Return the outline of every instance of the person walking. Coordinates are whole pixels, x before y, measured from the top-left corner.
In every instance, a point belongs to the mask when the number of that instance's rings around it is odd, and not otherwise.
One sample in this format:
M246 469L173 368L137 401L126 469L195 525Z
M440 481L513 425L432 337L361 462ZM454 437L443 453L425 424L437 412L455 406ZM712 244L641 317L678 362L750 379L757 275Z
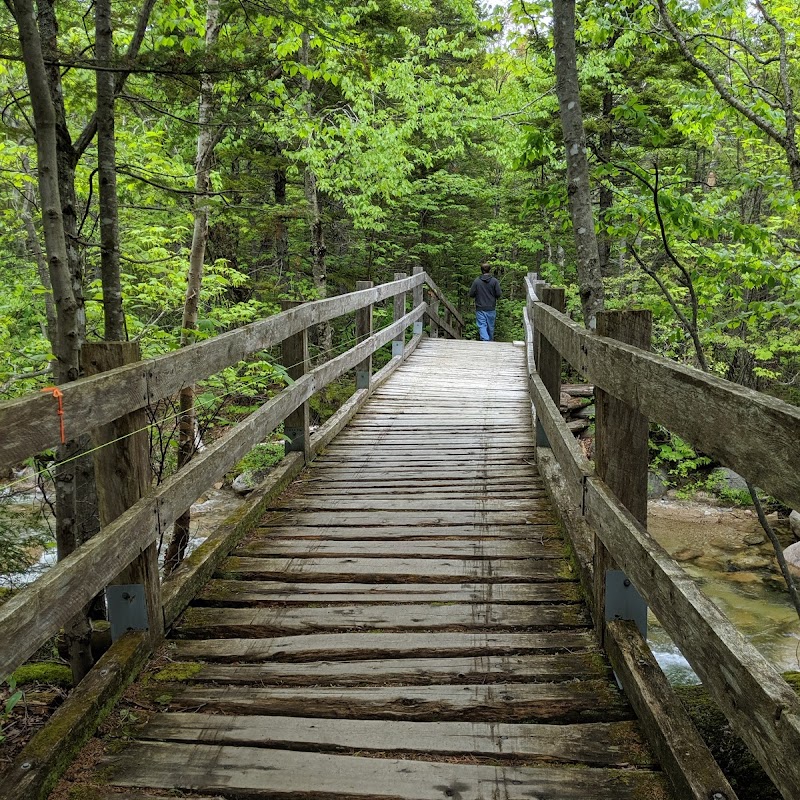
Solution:
M481 266L481 275L474 280L469 291L469 296L475 299L476 317L479 337L480 341L493 341L494 333L496 317L496 301L503 295L498 279L491 274L491 266L484 262Z

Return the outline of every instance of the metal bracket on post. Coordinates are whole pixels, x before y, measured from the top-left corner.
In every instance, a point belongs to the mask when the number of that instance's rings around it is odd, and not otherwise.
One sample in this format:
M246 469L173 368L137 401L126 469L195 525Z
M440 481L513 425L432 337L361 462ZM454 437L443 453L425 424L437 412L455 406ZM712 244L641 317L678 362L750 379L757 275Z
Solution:
M404 352L404 341L400 340L401 341L394 340L392 343L392 357L402 357Z
M621 570L607 570L605 584L606 588L605 621L618 620L633 620L643 637L647 637L647 605L633 584Z
M111 637L114 642L129 630L149 630L149 626L144 586L140 584L127 584L125 585L111 585L106 588L106 600L109 619L111 626Z
M370 386L370 372L367 370L356 370L356 389L368 389Z
M413 335L416 336L422 334L423 330L423 324L422 319L418 321L413 323Z

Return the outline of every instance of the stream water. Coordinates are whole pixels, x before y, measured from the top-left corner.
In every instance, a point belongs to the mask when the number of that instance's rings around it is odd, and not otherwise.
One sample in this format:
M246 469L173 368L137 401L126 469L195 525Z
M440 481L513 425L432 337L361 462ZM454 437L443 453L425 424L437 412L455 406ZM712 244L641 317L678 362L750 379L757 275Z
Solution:
M671 501L658 501L649 505L648 530L669 553L678 558L688 573L695 578L703 591L750 641L781 671L800 670L800 622L777 573L770 545L766 542L756 543L763 533L753 511L710 507L702 504ZM651 613L648 623L648 639L657 659L672 683L678 684L699 683L697 676L681 653Z

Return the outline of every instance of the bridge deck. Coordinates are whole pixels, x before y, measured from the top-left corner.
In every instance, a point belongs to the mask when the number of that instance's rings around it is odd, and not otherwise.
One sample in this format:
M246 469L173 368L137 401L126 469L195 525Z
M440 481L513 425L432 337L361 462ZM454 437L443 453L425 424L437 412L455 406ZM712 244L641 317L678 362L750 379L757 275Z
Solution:
M181 682L166 713L157 714L117 753L107 756L102 774L112 787L133 787L132 797L151 796L154 790L182 790L227 797L422 798L660 799L671 795L597 644L534 463L524 349L511 345L427 339L264 519L196 599L170 637L173 674Z

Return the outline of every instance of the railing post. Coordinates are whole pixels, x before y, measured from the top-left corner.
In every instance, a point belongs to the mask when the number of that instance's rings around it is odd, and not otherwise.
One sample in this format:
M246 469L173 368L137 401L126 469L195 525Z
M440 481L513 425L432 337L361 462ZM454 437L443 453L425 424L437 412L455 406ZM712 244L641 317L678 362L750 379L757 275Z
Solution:
M371 336L373 331L373 305L371 304L356 311L355 322L356 343L359 344ZM372 366L372 356L370 353L356 368L356 389L369 389L371 384ZM373 288L374 283L370 281L356 281L356 291Z
M405 316L406 296L406 292L402 292L394 296L393 316L395 322ZM404 352L405 335L405 331L401 331L392 343L392 357L402 356ZM398 272L394 274L394 281L402 280L406 278L407 274L402 272Z
M94 450L93 454L97 486L99 519L101 527L107 526L149 492L151 487L151 472L146 410L141 408L93 430ZM128 629L147 629L154 645L164 636L164 624L158 556L158 543L154 540L115 580L106 590L108 613L114 640ZM141 360L139 342L92 342L83 345L81 357L83 370L88 377Z
M284 434L287 438L285 445L285 453L298 451L303 452L306 463L311 461L310 436L310 414L309 403L306 401L288 415L284 421ZM283 340L281 347L281 358L282 364L290 378L297 380L309 371L308 328L303 330ZM283 312L302 304L298 301L289 301L283 300L281 305Z
M421 283L413 288L412 293L412 309L415 309L423 304L423 284ZM416 336L421 334L423 330L423 320L421 317L413 326L413 335ZM424 267L418 266L413 268L413 276L421 275L424 271Z
M558 350L543 336L535 333L534 344L535 349L536 369L550 396L558 407L560 402L562 358ZM558 288L546 286L542 288L541 301L546 304L561 312L565 311L565 292L564 288ZM536 446L548 447L549 443L543 427L537 417L536 426Z
M602 390L596 389L595 396L596 414L595 463L598 476L642 525L647 524L647 488L649 420L632 407ZM605 621L611 619L627 619L635 621L642 635L646 637L647 607L637 590L618 568L599 538L595 535L594 566L596 628L602 641ZM597 315L597 334L615 339L645 350L650 350L651 342L652 314L647 310L603 311Z
M436 293L429 289L429 304L431 312L438 319L440 308L440 301ZM431 317L430 326L430 338L434 339L439 338L439 327L436 321Z

